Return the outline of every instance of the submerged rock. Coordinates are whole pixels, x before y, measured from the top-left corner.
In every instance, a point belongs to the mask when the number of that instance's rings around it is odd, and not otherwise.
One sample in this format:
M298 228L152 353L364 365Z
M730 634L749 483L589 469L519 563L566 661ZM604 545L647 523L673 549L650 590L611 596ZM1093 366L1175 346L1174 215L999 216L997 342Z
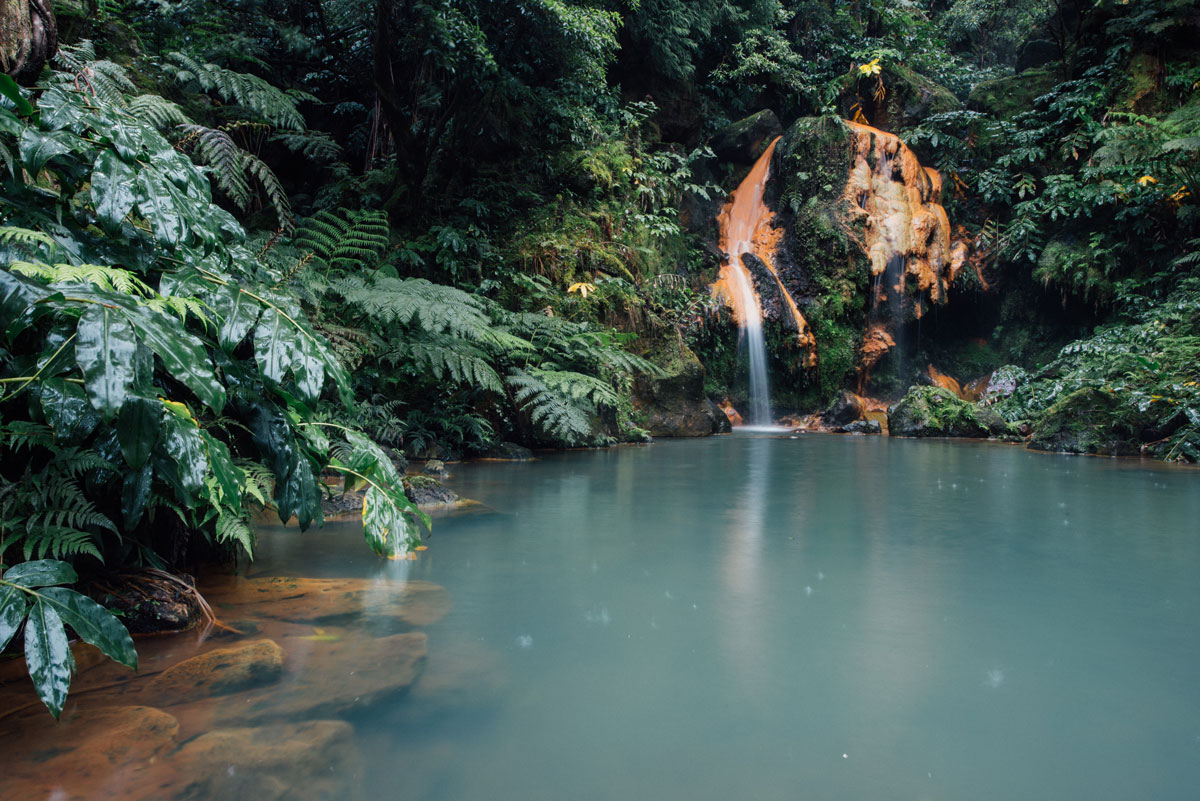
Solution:
M509 442L503 442L489 448L484 454L482 458L497 460L518 461L529 461L535 458L533 451L530 449L515 443Z
M874 420L856 420L840 428L841 433L855 434L878 435L882 433L882 427L878 421Z
M423 466L422 472L427 475L433 475L443 477L447 476L448 472L444 462L438 459L428 459Z
M438 585L422 581L388 583L357 579L330 579L267 577L249 579L237 576L215 577L202 588L207 599L219 616L234 619L271 619L291 622L320 624L352 621L355 617L393 618L408 625L422 627L437 621L448 612L452 605L448 592Z
M422 632L412 632L382 637L370 637L348 630L336 635L302 635L285 638L288 654L285 679L278 684L240 694L235 702L213 710L219 722L257 725L272 721L344 717L406 693L422 672L427 654L427 636Z
M174 758L188 784L183 797L229 801L351 801L361 797L362 758L357 748L354 728L344 721L320 720L249 728L218 729L202 735L186 744Z
M948 389L932 386L913 386L900 401L888 409L888 426L890 435L909 437L992 437L1009 433L1008 425L998 414L991 410L961 399Z
M277 681L283 672L284 652L274 641L260 640L227 648L215 649L177 663L150 680L145 692L158 698L162 704L180 703L210 696L226 695Z

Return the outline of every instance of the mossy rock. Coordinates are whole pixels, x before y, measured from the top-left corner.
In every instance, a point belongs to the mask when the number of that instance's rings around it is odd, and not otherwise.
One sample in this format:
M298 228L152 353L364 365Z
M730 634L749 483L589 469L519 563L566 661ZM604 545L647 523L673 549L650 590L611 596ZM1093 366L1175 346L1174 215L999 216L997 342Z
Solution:
M1059 399L1035 420L1029 447L1036 450L1056 452L1116 455L1133 455L1139 452L1142 431L1150 427L1151 421L1148 415L1139 412L1115 394L1095 388L1083 388L1070 393Z
M1009 433L1008 424L994 411L961 399L948 390L933 386L913 386L901 400L888 409L888 421L889 433L894 436L915 437L994 437Z
M709 145L720 160L744 164L753 164L763 153L771 142L783 133L783 128L777 116L768 108L730 124L716 133Z
M1008 119L1031 108L1035 99L1051 91L1059 82L1059 76L1053 68L1043 67L1024 71L1016 75L981 82L975 86L968 98L967 104L970 109L983 112L1002 119Z
M715 432L718 421L713 406L705 391L705 368L696 355L678 338L665 338L646 356L663 368L663 374L655 377L639 375L633 384L633 404L643 428L653 437L689 437L706 436Z
M957 110L963 106L960 100L947 88L903 64L892 64L884 67L880 74L885 90L882 97L877 97L878 77L863 75L856 69L840 78L841 95L839 101L839 109L843 117L853 118L855 106L859 107L872 126L888 131L896 131L918 125L929 116Z
M1130 60L1124 74L1114 106L1128 111L1146 114L1155 112L1160 93L1159 88L1160 78L1163 72L1163 66L1157 55L1149 53L1136 53Z

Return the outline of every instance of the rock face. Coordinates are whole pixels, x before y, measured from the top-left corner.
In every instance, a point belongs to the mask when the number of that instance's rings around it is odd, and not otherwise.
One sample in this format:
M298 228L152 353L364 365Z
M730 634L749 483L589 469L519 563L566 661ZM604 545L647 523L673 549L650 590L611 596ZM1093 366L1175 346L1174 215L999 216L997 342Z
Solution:
M666 361L666 375L659 377L639 376L634 380L633 393L634 408L642 417L643 425L652 437L692 437L707 436L713 433L718 422L713 406L704 392L705 370L697 357L679 341L671 349L659 348L659 362Z
M929 116L959 109L961 104L951 91L901 63L885 64L877 75L865 75L855 68L841 79L840 112L849 119L860 113L870 125L885 129L897 129L915 126Z
M836 400L822 416L822 424L831 428L840 428L860 420L864 417L866 410L866 403L863 398L849 391L843 391Z
M177 663L149 681L147 692L162 699L161 703L177 703L246 690L277 681L283 672L284 652L276 643L269 640L260 640L228 648L216 649Z
M991 410L963 400L947 389L933 386L917 386L912 388L899 402L888 409L888 423L889 433L894 436L915 437L992 437L1008 433L1008 426L1000 416Z
M752 164L761 156L771 141L783 133L783 129L775 113L767 108L748 117L733 123L717 132L709 144L719 160L747 165Z
M1023 71L1016 75L980 82L974 88L968 98L968 107L973 110L980 111L994 115L1002 119L1007 119L1019 113L1029 110L1036 98L1049 92L1059 81L1060 77L1053 69L1038 67Z

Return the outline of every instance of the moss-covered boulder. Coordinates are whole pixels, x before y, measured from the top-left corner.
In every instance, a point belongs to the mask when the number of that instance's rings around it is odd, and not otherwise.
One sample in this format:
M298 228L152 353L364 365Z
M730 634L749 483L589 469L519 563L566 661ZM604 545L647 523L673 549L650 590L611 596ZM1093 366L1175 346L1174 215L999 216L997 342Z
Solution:
M705 369L696 355L679 340L669 340L658 345L648 357L663 368L663 374L658 376L640 376L635 379L633 390L633 404L638 416L638 423L653 437L689 437L708 436L716 430L718 413L705 393Z
M763 153L771 142L783 133L783 128L777 116L768 108L730 124L716 133L709 144L719 160L743 164L753 164Z
M1036 98L1049 92L1059 81L1059 76L1053 68L1041 67L1027 70L1016 75L981 82L975 86L968 98L967 104L970 109L987 113L1002 119L1008 119L1016 114L1029 110Z
M994 411L961 399L948 389L932 386L913 386L901 400L888 409L888 421L889 433L894 436L915 437L992 437L1009 433L1008 424Z
M871 125L885 131L897 131L920 124L926 117L959 109L962 105L958 98L948 89L904 64L885 65L878 76L865 76L856 68L840 79L839 110L844 118L855 118L855 110L861 110ZM878 89L881 80L885 89L881 94Z
M1114 455L1132 455L1138 453L1145 432L1152 428L1150 417L1115 394L1096 388L1082 388L1061 397L1035 420L1029 447L1037 450L1068 453L1084 453Z

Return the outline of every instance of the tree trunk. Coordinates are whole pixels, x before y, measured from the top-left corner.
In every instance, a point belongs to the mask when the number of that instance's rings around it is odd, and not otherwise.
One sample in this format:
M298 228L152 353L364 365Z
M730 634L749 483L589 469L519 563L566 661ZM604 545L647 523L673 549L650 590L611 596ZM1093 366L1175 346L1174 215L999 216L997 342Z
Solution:
M51 0L0 0L0 68L23 85L31 85L36 82L46 62L53 57L57 49L57 27L51 7Z

